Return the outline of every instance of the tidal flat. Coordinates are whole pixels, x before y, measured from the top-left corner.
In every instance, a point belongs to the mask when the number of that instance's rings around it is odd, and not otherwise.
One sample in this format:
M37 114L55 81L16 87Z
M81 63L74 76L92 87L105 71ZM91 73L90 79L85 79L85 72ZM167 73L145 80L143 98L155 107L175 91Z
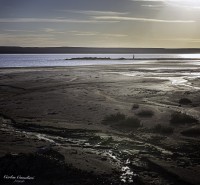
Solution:
M25 179L23 184L44 184L48 185L73 184L101 184L168 185L172 184L181 185L200 185L200 127L199 123L200 117L200 74L199 61L167 61L141 60L132 65L101 65L66 67L5 68L0 68L0 184L13 184L13 179L5 179L4 176L12 176L35 177L30 180Z

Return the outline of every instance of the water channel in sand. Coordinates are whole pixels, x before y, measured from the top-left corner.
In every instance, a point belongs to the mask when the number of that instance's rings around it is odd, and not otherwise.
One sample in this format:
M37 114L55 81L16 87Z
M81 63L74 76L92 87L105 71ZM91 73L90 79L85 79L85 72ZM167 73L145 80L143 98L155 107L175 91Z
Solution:
M111 134L99 133L94 134L102 139L97 142L91 142L89 137L86 139L79 139L79 137L77 134L77 138L67 138L59 136L55 136L47 134L42 133L38 130L33 132L28 130L21 129L14 127L12 121L7 118L1 117L2 122L0 130L5 131L18 135L25 135L26 138L35 138L45 141L49 143L48 147L57 146L64 148L68 145L74 147L87 148L90 152L95 153L104 157L108 158L109 162L119 166L121 169L121 173L120 177L121 181L127 184L132 183L137 176L137 172L134 172L133 165L138 166L142 166L146 164L142 159L141 154L155 155L156 154L166 156L171 156L172 152L166 150L158 146L138 140L132 139L127 137L123 137ZM103 142L107 140L112 137L111 141L106 144Z
M187 88L187 87L195 90L199 90L200 88L196 86L192 85L192 83L188 81L198 79L200 78L200 73L198 72L175 72L177 73L171 72L164 72L157 70L161 68L156 68L150 70L154 70L156 71L146 72L135 71L129 72L106 72L109 73L116 74L133 77L138 77L146 79L150 78L154 79L158 79L165 80L171 82L167 85L170 86L183 86ZM173 69L175 68L170 68ZM144 68L143 69L144 71Z

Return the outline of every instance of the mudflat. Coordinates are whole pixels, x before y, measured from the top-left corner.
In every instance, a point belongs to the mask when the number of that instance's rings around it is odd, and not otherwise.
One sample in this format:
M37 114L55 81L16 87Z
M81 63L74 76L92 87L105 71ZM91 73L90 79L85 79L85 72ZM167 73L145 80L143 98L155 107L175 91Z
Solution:
M200 128L199 124L200 116L200 69L197 65L199 61L192 62L164 60L166 61L137 61L132 65L85 66L67 67L21 68L8 68L0 69L0 157L0 166L4 166L0 170L1 183L8 184L14 182L13 178L6 179L6 175L34 176L34 179L23 179L26 184L94 184L98 181L98 184L153 184L157 185L170 184L199 184L200 166Z

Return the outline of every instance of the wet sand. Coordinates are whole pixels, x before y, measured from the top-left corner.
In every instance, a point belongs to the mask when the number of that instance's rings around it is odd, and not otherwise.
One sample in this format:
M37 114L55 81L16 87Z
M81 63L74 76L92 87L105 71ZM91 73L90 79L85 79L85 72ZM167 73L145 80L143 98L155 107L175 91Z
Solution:
M199 123L173 125L170 123L171 115L176 112L187 114L195 119L200 121L200 100L199 96L200 86L200 67L193 62L155 61L139 61L133 65L84 66L75 67L9 68L0 70L0 112L1 116L0 137L0 163L10 154L9 159L18 163L18 158L14 157L21 155L26 159L28 155L44 156L48 160L57 160L62 158L62 165L70 165L74 169L72 174L88 173L86 184L94 184L97 178L108 184L171 184L199 184L200 162L199 134L182 134L191 129L199 130ZM106 116L117 113L121 113L128 117L134 116L140 121L141 127L135 128L103 122ZM57 180L61 177L55 176L52 180L54 184L65 183L79 184L71 179ZM159 132L154 128L158 124L165 128L171 128L173 132ZM51 183L42 175L37 177L45 184ZM3 178L5 170L0 170L1 179L6 185L7 181ZM179 101L185 97L191 101L185 104ZM151 111L152 115L140 114L145 111ZM84 183L80 177L80 184ZM29 173L34 173L34 170Z

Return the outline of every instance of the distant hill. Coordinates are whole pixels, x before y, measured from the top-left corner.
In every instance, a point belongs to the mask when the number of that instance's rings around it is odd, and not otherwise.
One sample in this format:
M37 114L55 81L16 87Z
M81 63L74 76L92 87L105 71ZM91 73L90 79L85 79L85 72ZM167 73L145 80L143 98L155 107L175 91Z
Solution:
M37 54L60 53L66 54L71 53L84 53L82 54L91 53L89 54L96 53L131 53L135 54L148 53L146 54L161 53L165 54L168 53L179 53L177 54L184 53L200 53L200 49L196 48L177 48L173 49L159 48L99 48L79 47L14 47L10 46L8 47L4 46L0 46L0 54Z

